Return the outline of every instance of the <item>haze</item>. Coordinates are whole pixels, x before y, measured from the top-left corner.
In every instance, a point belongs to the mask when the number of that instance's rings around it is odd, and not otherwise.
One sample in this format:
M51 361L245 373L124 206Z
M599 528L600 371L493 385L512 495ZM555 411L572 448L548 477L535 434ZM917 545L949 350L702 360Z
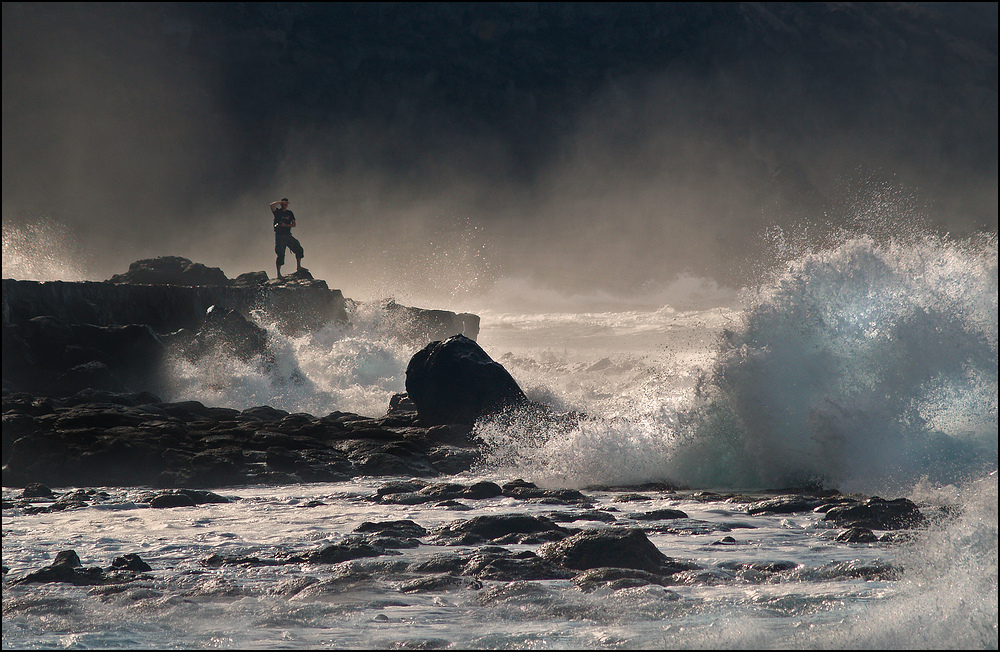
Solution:
M997 229L997 3L797 4L718 3L557 5L522 3L457 4L81 4L3 3L3 277L104 280L141 258L178 254L228 273L275 269L268 202L290 196L309 270L352 299L398 297L453 310L502 286L543 288L562 293L653 294L687 276L736 287L776 261L775 239L819 244L842 232L932 231L958 237Z

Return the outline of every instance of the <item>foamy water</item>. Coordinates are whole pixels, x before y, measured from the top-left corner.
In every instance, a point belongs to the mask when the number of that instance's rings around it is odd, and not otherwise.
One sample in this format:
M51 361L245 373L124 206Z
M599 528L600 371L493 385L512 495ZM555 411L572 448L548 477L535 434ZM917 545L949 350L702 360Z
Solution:
M376 506L362 499L385 479L366 478L339 484L234 488L221 493L240 497L235 503L155 511L134 503L135 491L114 489L103 507L35 516L4 510L4 647L483 647L487 648L888 647L997 648L997 238L958 243L923 237L889 244L858 237L796 258L758 286L737 295L702 281L686 279L643 298L564 297L515 280L496 290L494 306L449 306L482 315L481 346L507 368L531 398L591 416L570 432L550 432L515 414L476 426L485 451L482 466L454 481L526 479L547 487L582 487L603 508L615 507L614 495L591 487L668 481L690 489L676 494L656 493L640 509L677 508L701 523L730 525L738 546L716 546L722 530L650 533L660 551L724 574L728 562L790 562L796 569L759 582L750 578L584 593L569 581L521 582L422 594L400 593L402 570L359 560L343 568L302 565L248 569L204 569L198 562L209 555L300 552L338 541L361 522L409 518L428 528L454 519L511 511L547 514L553 507L502 499L470 502L471 512L454 512L428 506ZM331 326L295 339L272 333L276 365L237 362L221 354L196 365L174 360L164 400L198 399L209 405L244 408L262 404L320 415L338 409L378 417L404 385L406 364L416 349L381 326L377 310L361 311L352 330ZM750 517L738 505L694 499L696 490L772 489L814 481L849 491L910 497L935 519L913 542L892 544L842 544L820 514ZM6 579L37 568L72 547L87 565L109 565L113 556L136 551L154 567L153 579L117 595L88 595L88 589L58 585L9 587ZM351 576L335 588L287 594L280 588L303 577ZM876 564L902 568L899 579L865 579L846 571ZM423 545L408 560L451 551ZM314 498L326 506L299 509Z

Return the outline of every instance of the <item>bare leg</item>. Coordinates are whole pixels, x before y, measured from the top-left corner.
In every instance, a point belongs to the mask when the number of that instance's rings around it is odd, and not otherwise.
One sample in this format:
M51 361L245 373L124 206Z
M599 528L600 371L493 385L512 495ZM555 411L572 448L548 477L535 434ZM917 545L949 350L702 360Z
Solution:
M297 271L302 271L301 261L301 257L297 257L296 260L297 267Z
M281 265L277 263L276 264L276 270L277 278L282 278L282 275L280 271L281 267Z

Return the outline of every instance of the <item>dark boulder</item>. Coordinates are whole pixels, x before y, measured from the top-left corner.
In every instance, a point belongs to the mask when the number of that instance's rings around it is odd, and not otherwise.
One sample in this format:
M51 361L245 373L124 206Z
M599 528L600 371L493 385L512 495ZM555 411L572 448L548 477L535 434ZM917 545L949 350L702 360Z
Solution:
M627 516L634 520L665 520L689 518L686 512L674 509L665 508L644 512L632 513Z
M267 283L269 277L265 271L258 271L256 272L249 272L238 275L232 282L232 286L258 286Z
M751 515L786 514L811 511L825 502L824 499L798 495L794 495L754 502L747 506L747 513Z
M341 543L328 545L319 550L308 553L305 558L309 563L320 564L332 564L360 558L380 556L387 554L394 554L380 547L374 546L364 542L350 540Z
M31 498L48 498L53 497L53 491L48 487L39 483L29 483L24 489L22 493L22 498L30 499Z
M611 527L606 529L591 529L580 532L560 541L545 544L539 548L538 554L545 559L570 569L583 570L602 567L629 568L665 575L693 568L691 564L677 562L660 552L641 529Z
M209 286L216 285L226 285L231 283L221 269L208 267L179 256L164 256L151 259L145 259L133 262L126 273L112 276L110 283L127 283L149 285Z
M416 407L419 417L424 424L472 424L482 416L499 412L506 408L528 405L527 398L512 376L498 363L492 360L475 341L462 335L455 335L445 340L432 342L414 355L407 366L405 383L407 395Z

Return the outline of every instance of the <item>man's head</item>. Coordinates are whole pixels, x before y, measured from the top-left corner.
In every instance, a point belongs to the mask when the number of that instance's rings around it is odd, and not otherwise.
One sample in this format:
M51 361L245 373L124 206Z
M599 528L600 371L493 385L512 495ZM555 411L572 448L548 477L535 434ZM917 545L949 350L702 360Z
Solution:
M279 201L281 201L281 207L282 209L286 209L288 208L288 204L290 203L288 198L283 198Z

